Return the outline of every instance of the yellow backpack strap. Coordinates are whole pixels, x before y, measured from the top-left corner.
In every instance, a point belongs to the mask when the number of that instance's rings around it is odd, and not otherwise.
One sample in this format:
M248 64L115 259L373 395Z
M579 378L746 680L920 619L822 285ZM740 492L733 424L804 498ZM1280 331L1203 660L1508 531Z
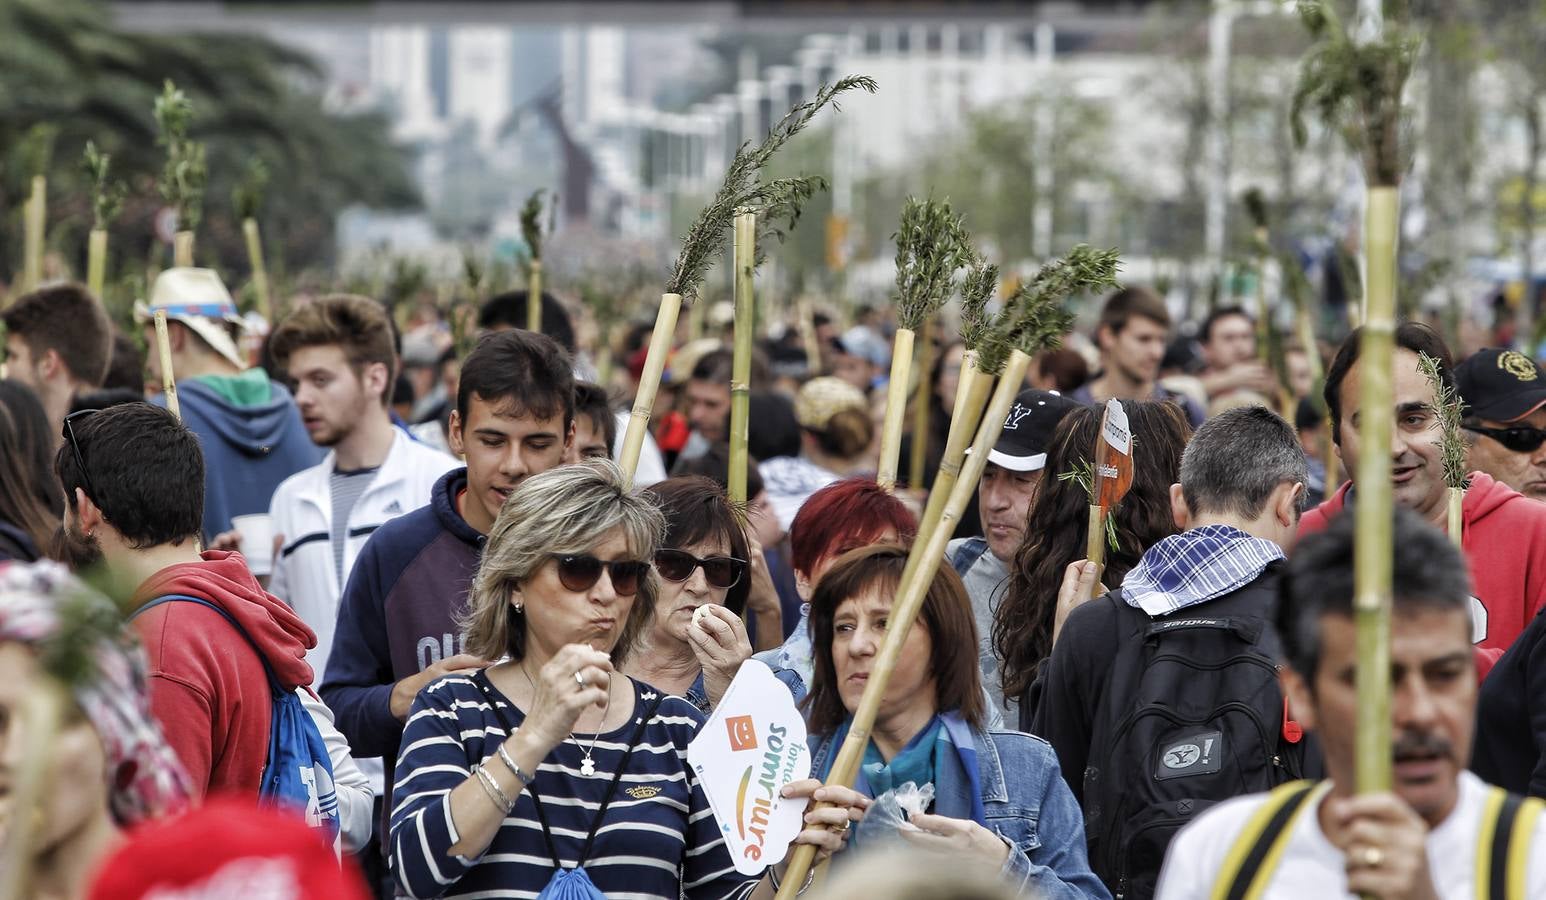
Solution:
M1317 781L1300 780L1280 785L1271 792L1262 806L1255 811L1227 853L1210 895L1211 900L1254 900L1260 896L1282 856L1292 824L1317 788Z
M1493 786L1487 794L1479 831L1475 865L1477 900L1526 900L1527 874L1532 840L1546 804L1538 798L1524 798Z

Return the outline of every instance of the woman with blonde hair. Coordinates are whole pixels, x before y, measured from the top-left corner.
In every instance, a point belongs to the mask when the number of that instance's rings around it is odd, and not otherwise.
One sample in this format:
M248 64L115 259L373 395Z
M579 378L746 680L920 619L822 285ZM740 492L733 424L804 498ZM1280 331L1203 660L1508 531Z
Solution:
M599 461L551 470L528 478L507 499L486 543L465 619L466 653L502 661L486 669L442 677L419 692L405 726L389 831L395 876L411 897L530 897L544 891L580 897L706 898L772 896L773 878L746 877L736 871L685 750L704 719L692 705L620 674L652 623L657 587L650 564L665 529L661 514L641 493L630 491L615 464ZM795 840L829 852L842 846L843 834L826 828L861 818L864 802L857 794L807 780L786 786L785 796L825 799L838 805L808 814L809 827Z
M801 387L795 402L795 414L801 428L801 454L797 457L778 457L758 462L766 492L782 527L788 529L800 507L817 490L845 477L873 472L876 464L870 452L877 432L865 395L850 383L832 376L823 376L811 380Z

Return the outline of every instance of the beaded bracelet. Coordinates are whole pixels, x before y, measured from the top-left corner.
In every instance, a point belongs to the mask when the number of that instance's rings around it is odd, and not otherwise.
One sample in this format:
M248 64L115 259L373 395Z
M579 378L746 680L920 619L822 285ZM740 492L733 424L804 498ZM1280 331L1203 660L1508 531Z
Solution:
M507 816L513 807L513 802L507 797L494 778L480 765L475 765L473 769L485 791L493 801Z

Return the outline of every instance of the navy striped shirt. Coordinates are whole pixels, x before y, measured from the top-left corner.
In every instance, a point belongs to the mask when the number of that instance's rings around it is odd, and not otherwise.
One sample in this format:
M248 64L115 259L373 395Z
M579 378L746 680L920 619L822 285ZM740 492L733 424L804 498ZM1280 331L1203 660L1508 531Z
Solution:
M487 849L476 859L448 855L459 839L451 815L449 793L469 777L472 766L490 757L509 735L476 684L467 676L451 675L431 683L417 696L405 728L393 792L390 832L394 869L399 885L412 897L536 898L555 872L530 791L523 792ZM667 695L643 729L585 864L586 874L607 897L646 900L704 900L749 897L759 880L736 872L709 804L687 761L687 746L705 719L687 700ZM597 771L590 777L580 776L583 754L571 739L560 743L538 767L535 781L562 866L572 868L638 723L632 718L620 728L597 736L592 755ZM653 688L630 680L635 689L635 711L639 716L654 698ZM518 727L526 715L496 691L494 697ZM574 735L589 750L592 735Z

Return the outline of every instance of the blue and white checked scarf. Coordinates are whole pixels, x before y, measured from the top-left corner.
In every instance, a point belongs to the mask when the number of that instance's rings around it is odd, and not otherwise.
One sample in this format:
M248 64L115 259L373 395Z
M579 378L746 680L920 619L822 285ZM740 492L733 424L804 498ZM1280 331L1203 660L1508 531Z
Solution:
M1167 615L1232 592L1256 579L1270 563L1285 557L1278 545L1227 525L1207 525L1165 538L1145 552L1137 565L1126 574L1122 586L1123 597L1128 604L1153 616Z

